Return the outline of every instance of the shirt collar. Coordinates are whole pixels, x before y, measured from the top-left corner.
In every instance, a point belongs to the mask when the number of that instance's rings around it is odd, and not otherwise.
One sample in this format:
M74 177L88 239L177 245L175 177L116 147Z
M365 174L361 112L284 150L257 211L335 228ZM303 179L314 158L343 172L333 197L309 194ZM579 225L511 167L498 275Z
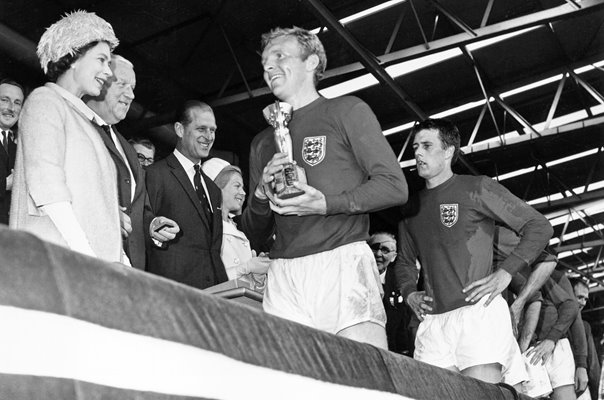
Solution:
M192 161L185 156L177 149L174 149L174 154L180 163L186 171L194 169L194 165L196 165L197 164L192 162ZM201 163L196 163L198 164L200 164Z
M111 125L106 123L95 111L91 109L93 116L92 120L100 126L106 125L110 127L111 129Z

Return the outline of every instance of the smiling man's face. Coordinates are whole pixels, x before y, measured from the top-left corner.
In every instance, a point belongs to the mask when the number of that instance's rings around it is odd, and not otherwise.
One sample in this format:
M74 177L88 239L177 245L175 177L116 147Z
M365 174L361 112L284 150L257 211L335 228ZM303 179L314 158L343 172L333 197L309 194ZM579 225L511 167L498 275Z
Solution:
M181 140L178 146L179 151L190 160L195 163L199 162L202 158L207 158L215 139L215 134L217 127L213 111L199 107L195 107L189 110L190 116L190 122L185 125L178 123L176 131Z
M314 86L314 68L310 68L307 61L302 59L302 49L296 38L291 36L281 36L272 40L265 48L262 54L262 63L264 71L264 78L267 84L275 96L284 102L293 103L292 99L309 82Z
M136 85L136 79L133 67L123 61L115 61L112 65L113 75L106 84L106 91L102 106L105 109L103 119L109 124L115 124L123 120L126 116L131 104L135 97L134 93L134 89Z
M19 117L24 99L23 91L17 86L7 83L0 84L0 129L5 130L11 129L16 123Z
M135 97L134 92L136 84L136 77L132 64L123 59L113 57L111 67L112 75L107 79L99 96L90 98L87 103L107 124L114 125L125 119L131 105Z

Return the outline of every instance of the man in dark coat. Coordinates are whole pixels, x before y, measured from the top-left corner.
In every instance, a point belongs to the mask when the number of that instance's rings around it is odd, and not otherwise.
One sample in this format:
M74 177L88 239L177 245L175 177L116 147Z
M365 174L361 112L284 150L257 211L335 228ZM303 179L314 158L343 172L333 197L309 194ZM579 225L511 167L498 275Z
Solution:
M8 224L12 183L13 180L12 171L14 167L16 151L16 138L14 128L18 120L24 100L24 91L22 86L18 83L10 79L4 79L0 81L0 190L0 223L4 224Z
M218 284L227 280L226 272L220 256L222 241L221 190L200 169L201 160L207 157L214 141L216 128L214 113L208 105L199 101L187 101L179 110L174 128L179 138L176 148L169 156L147 168L147 188L152 209L155 215L162 215L174 220L181 230L174 239L159 246L154 241L149 247L148 271L191 286L202 289ZM162 222L155 218L151 223L150 230L154 231L162 227Z
M134 90L136 83L136 78L132 63L119 55L113 55L111 67L113 74L106 82L101 93L98 97L84 99L89 107L97 114L94 121L98 127L99 132L115 164L118 177L118 191L119 197L121 230L123 239L123 248L132 266L141 270L145 270L146 260L146 240L148 223L145 227L144 218L145 212L149 213L150 209L145 182L144 170L140 165L136 152L127 140L117 131L115 125L126 118L127 113L134 98Z

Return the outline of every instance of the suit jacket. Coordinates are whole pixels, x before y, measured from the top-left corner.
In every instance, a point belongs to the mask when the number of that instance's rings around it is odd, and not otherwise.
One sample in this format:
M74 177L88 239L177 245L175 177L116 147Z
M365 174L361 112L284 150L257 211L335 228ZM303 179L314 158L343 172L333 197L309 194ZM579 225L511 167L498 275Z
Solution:
M10 207L11 191L6 190L6 179L11 173L11 171L14 167L16 152L16 145L15 141L11 141L8 147L8 151L0 144L0 179L2 179L2 183L0 183L0 223L8 225ZM0 139L2 138L0 133Z
M153 214L164 216L177 222L180 227L180 231L176 238L160 248L152 244L148 244L148 271L191 286L203 289L228 280L221 258L222 230L221 203L221 190L202 172L214 210L211 222L207 219L193 186L184 169L174 154L170 154L168 157L155 163L146 170L147 189Z
M145 244L148 234L143 221L144 211L149 209L149 203L146 189L145 178L145 172L138 160L136 151L118 131L114 126L112 127L117 139L123 148L129 166L132 171L135 181L135 188L134 197L131 196L131 177L127 167L113 140L104 131L101 127L97 126L98 131L110 154L116 166L118 181L119 206L126 207L125 213L131 218L132 231L127 238L123 239L123 247L133 267L141 270L145 270L146 255Z

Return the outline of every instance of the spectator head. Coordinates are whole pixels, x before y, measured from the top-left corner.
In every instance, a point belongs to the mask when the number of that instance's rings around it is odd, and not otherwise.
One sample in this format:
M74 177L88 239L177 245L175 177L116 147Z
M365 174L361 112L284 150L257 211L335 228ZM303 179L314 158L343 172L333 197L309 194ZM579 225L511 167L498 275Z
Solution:
M179 138L176 148L186 157L194 163L198 163L202 159L207 158L210 150L214 142L217 126L212 108L207 104L197 100L188 100L181 105L177 112L174 128Z
M574 279L571 281L575 295L575 296L580 306L581 311L587 303L589 295L589 287L587 282L581 279Z
M0 80L0 130L11 130L17 122L21 111L24 100L24 91L23 86L11 79L6 79Z
M140 165L145 168L153 164L155 160L155 146L151 140L144 138L133 138L128 141L133 147L137 153L137 155Z
M98 96L105 82L112 73L110 67L110 60L111 52L119 43L110 24L93 13L82 11L77 11L66 15L48 28L42 36L37 47L37 54L44 72L49 80L58 84L77 96L87 95Z
M216 157L207 161L202 165L202 169L205 174L216 183L222 192L222 208L224 212L236 215L241 214L246 194L244 190L243 180L241 171L239 167L232 165L226 161Z
M368 242L368 243L373 252L380 274L385 272L389 264L393 262L397 255L397 244L394 235L388 232L379 232L372 234Z
M99 96L93 97L86 97L84 100L90 108L96 112L107 124L114 125L125 119L129 109L135 97L134 92L136 84L136 78L132 63L123 57L118 55L113 54L111 58L111 70L113 75L107 79Z
M327 61L324 47L316 35L304 29L297 27L291 28L277 28L262 35L262 63L264 71L264 77L267 84L278 98L286 102L291 95L307 88L307 84L316 87L325 70Z
M460 149L460 135L456 126L448 120L442 119L428 119L415 125L411 132L413 140L413 148L417 167L418 175L426 180L430 186L440 184L443 179L451 175L451 167L458 158Z

